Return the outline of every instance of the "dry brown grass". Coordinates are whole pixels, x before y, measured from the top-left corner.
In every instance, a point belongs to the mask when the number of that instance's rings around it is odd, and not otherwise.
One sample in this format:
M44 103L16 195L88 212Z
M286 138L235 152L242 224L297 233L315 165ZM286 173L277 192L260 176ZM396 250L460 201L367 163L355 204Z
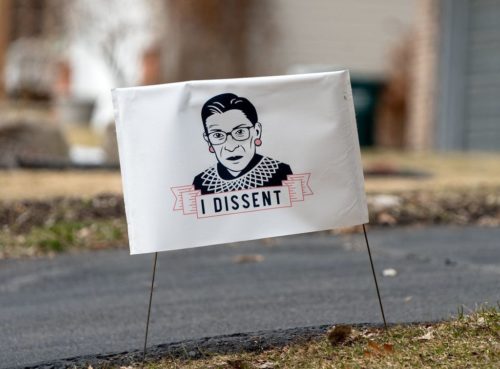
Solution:
M93 171L58 171L36 170L5 170L0 172L0 200L31 199L39 199L56 197L60 196L83 197L90 197L102 193L122 193L120 172L95 170Z
M425 178L376 178L368 177L366 181L366 192L371 193L394 193L415 190L426 190L461 189L483 187L498 187L500 183L500 154L474 153L453 153L447 154L415 153L402 153L391 151L386 152L380 151L367 151L362 153L364 168L389 166L394 168L415 170L429 173L432 176Z
M423 190L463 189L481 187L500 187L500 154L446 154L446 155L367 151L363 153L363 163L366 168L388 166L400 169L407 169L428 172L431 176L423 178L381 178L367 177L366 182L366 192L371 193L393 193ZM89 197L101 193L122 193L120 172L92 171L48 171L16 170L14 171L0 171L0 200L32 198L48 198L58 196L76 196Z
M228 355L211 355L207 353L205 359L198 360L168 359L147 365L147 369L303 369L326 368L358 369L365 368L378 369L401 368L500 368L500 313L498 309L484 309L467 317L462 316L455 320L432 325L424 324L408 326L397 326L390 329L388 335L379 329L353 330L344 342L333 345L325 338L301 344L296 344L259 353L247 353ZM138 368L142 366L127 367Z
M66 138L70 144L74 145L95 146L102 146L103 141L103 137L89 127L90 126L79 125L69 125L64 128L64 131Z

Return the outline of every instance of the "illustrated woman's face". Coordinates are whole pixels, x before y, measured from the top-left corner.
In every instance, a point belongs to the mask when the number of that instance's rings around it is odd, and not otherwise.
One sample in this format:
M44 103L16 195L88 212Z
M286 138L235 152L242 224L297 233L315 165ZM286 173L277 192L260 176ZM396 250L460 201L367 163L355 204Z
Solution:
M261 137L261 124L256 122L255 127L241 110L233 109L220 114L216 113L208 117L206 121L206 126L208 133L205 137L207 143L213 147L216 156L219 162L229 170L236 173L241 172L249 163L255 154L256 150L255 140Z

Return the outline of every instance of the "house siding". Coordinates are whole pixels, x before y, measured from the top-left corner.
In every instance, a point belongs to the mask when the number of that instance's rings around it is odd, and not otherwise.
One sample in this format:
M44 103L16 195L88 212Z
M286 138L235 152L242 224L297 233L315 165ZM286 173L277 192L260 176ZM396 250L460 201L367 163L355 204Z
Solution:
M500 1L484 0L442 0L441 66L440 83L440 110L436 126L436 148L444 150L500 151Z
M466 87L465 92L466 109L464 119L464 149L494 151L500 150L500 2L488 0L475 0L468 3L469 21L467 26L468 40L468 59L466 67L465 83Z

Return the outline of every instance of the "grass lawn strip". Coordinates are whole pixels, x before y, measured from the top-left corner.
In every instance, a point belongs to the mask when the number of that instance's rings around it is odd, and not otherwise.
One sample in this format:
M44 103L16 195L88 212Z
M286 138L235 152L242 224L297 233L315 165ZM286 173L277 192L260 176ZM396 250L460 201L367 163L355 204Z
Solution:
M128 243L126 224L123 218L116 219L105 219L78 221L61 221L41 226L36 226L21 234L17 234L7 227L0 229L0 259L30 257L52 256L56 254L69 251L90 250L94 250L121 247L127 247Z
M128 242L122 195L103 194L92 198L59 198L39 200L13 200L0 203L0 259L50 255L66 251L89 250L117 247L127 247ZM367 198L369 207L370 226L377 227L443 225L476 225L490 227L500 226L500 187L482 187L474 189L449 191L440 190L430 191L413 191L397 194L369 194ZM333 230L332 233L348 233L359 231L355 228Z
M500 368L500 310L496 308L485 308L468 316L461 315L456 320L429 325L392 326L387 334L381 329L352 330L341 342L331 343L327 336L304 342L260 352L225 355L212 355L205 352L205 358L197 360L178 358L168 358L148 364L144 368L154 369L286 369L337 368L347 369L364 368L378 369L395 368ZM132 365L124 368L140 368L142 365Z

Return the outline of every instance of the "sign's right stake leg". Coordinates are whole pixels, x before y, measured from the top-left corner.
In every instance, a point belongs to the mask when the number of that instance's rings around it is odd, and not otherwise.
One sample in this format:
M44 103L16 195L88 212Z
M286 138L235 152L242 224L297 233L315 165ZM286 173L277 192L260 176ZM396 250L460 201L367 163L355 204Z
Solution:
M370 248L366 230L365 225L366 224L362 224L365 239L369 257L370 262L374 280L377 294L381 312L384 324L384 325L386 332L388 328L385 316L382 302L378 284L374 266L373 262Z

